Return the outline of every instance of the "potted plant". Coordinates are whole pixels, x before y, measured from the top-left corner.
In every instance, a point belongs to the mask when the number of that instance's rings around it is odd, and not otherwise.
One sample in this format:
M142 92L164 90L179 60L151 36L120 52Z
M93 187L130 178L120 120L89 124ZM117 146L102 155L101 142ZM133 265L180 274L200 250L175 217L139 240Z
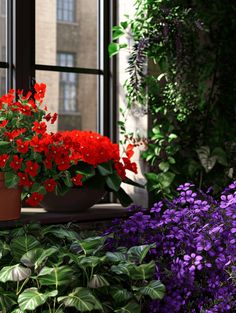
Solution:
M90 189L99 190L99 195L101 198L105 191L114 191L121 203L126 206L133 201L131 199L121 187L121 182L134 183L126 177L126 169L137 173L137 167L135 163L130 160L133 154L133 146L129 144L125 151L125 157L120 158L119 146L111 142L110 139L95 132L74 130L54 133L47 133L47 122L54 123L57 117L56 113L52 114L48 112L46 107L43 107L43 100L46 88L46 84L34 84L35 93L28 92L25 97L22 91L17 91L17 97L14 96L14 90L10 90L8 94L0 98L0 159L1 171L5 177L5 187L12 188L20 187L22 197L29 206L38 206L43 200L45 195L49 193L54 193L58 196L62 196L75 187L80 190L86 188L85 195Z

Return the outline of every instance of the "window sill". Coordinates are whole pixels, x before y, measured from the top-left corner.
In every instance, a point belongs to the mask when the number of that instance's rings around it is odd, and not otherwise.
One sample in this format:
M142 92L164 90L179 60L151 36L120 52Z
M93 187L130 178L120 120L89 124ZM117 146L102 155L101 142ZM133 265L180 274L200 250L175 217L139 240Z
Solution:
M0 228L15 227L23 224L27 224L31 222L38 222L42 224L59 224L71 222L76 223L83 224L88 226L91 224L98 223L108 222L116 218L128 216L128 208L124 208L120 205L116 203L110 203L108 204L101 204L95 205L86 211L82 212L74 213L56 213L48 212L41 208L22 208L21 212L21 216L19 220L11 221L0 222ZM91 227L84 227L89 228Z

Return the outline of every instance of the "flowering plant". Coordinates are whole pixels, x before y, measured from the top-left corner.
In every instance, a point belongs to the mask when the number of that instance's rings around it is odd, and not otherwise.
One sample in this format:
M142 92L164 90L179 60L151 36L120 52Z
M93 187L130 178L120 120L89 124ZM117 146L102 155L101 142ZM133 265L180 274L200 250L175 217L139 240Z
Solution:
M114 236L109 238L110 246L114 248L118 245L129 247L144 244L156 243L149 254L150 260L155 260L156 266L155 278L160 279L166 285L166 294L163 300L156 300L151 302L147 311L151 313L159 312L164 313L174 312L185 313L215 313L219 312L224 313L236 312L236 185L236 181L227 187L223 192L220 200L214 199L209 192L205 193L201 190L197 190L193 184L187 183L178 187L179 196L172 201L164 200L154 204L151 210L133 206L129 208L136 211L127 220L116 220L113 227L105 233L113 232Z
M126 169L137 173L137 167L135 163L130 160L133 154L133 146L129 144L125 151L126 156L120 159L119 146L111 142L110 139L95 132L74 130L54 133L47 133L47 126L46 122L54 123L57 118L57 114L51 115L43 105L43 100L46 88L46 84L35 84L34 89L34 93L28 92L25 97L22 91L17 91L17 98L15 98L15 91L11 90L5 95L0 98L0 166L1 172L5 172L5 186L12 189L18 185L22 188L22 198L31 206L37 206L43 199L44 195L48 192L54 192L62 196L69 188L76 187L87 186L93 188L99 187L110 191L114 191L121 203L126 206L133 201L130 198L121 187L121 182L132 183L132 181L126 177Z

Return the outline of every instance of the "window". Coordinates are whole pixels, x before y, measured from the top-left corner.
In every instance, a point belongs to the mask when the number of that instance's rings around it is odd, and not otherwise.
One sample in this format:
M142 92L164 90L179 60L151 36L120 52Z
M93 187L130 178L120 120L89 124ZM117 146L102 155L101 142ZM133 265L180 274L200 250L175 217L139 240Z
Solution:
M71 23L75 22L75 0L57 0L57 20Z
M114 60L109 58L107 46L111 40L111 26L117 24L113 19L116 10L112 7L117 1L103 0L76 0L70 1L66 0L60 1L42 0L5 0L6 8L6 17L0 16L0 77L5 78L6 90L11 88L28 90L32 88L35 81L46 83L47 89L45 103L50 111L58 113L59 117L58 124L52 125L50 131L73 128L94 130L108 136L115 142L116 136L116 115L115 102L116 98L113 92L116 86L115 77L112 73ZM80 23L60 23L59 20L66 17L72 18ZM6 60L2 59L1 47L6 46ZM74 13L63 13L65 11Z
M77 102L76 92L77 90L77 78L76 73L60 73L59 82L59 88L60 92L59 97L59 111L62 112L74 112L78 111ZM68 66L73 67L75 63L75 55L71 53L58 53L57 56L57 64L60 66Z
M4 16L6 15L6 0L0 0L0 7L1 5L0 9L1 15Z

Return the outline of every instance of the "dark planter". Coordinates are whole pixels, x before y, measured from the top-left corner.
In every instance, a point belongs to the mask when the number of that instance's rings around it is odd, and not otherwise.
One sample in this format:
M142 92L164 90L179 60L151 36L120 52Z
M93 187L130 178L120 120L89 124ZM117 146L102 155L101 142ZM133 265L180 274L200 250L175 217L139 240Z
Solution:
M58 196L54 193L50 193L46 194L41 204L46 211L53 212L63 213L68 212L78 212L83 211L89 208L101 200L101 198L105 195L106 191L103 189L90 189L86 187L81 188L71 188L66 194L62 196Z
M21 189L19 188L11 188L9 189L5 187L4 178L5 180L4 173L1 172L0 175L0 221L2 221L15 220L20 218L21 206Z

